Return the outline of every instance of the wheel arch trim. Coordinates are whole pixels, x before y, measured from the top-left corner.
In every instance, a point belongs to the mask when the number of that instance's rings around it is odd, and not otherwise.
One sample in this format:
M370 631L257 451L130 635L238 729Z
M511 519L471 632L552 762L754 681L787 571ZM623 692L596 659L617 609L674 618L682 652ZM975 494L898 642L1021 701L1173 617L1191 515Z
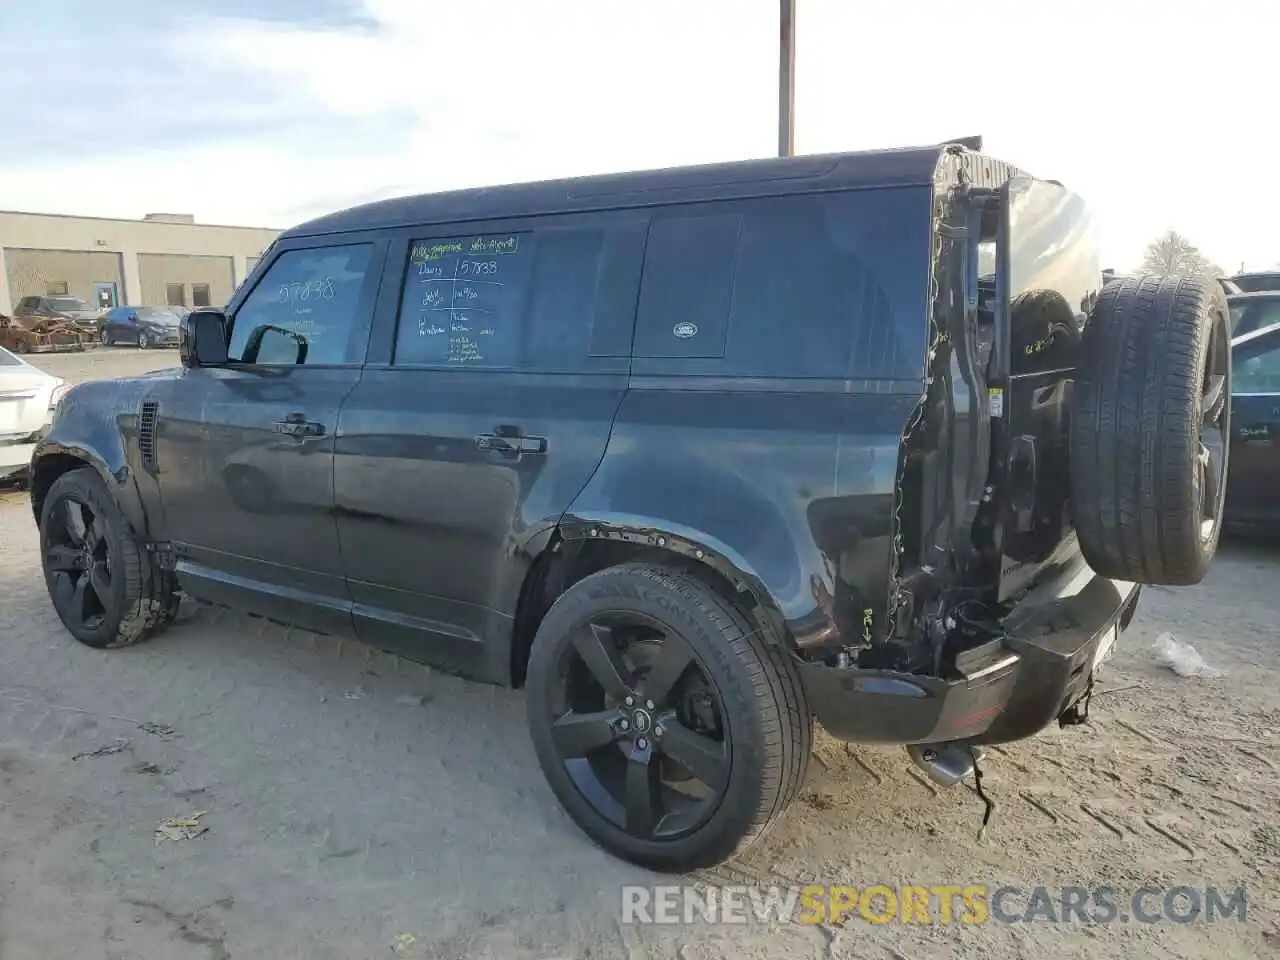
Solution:
M82 443L68 443L46 440L38 446L31 463L31 505L35 522L39 526L45 497L56 480L66 473L78 468L72 460L92 469L99 475L127 521L136 533L140 534L147 529L143 504L130 468L123 462L113 469L106 458L92 446Z

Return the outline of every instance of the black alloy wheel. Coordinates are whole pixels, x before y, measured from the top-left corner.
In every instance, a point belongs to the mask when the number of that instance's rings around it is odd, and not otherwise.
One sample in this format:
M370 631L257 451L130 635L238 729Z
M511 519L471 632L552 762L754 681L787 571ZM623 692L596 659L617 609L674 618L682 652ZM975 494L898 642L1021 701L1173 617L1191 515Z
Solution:
M80 642L97 649L122 647L138 642L175 618L178 600L171 578L155 567L102 480L92 468L84 467L62 474L51 486L41 507L40 536L42 566L50 598L64 626Z
M1222 523L1227 470L1227 456L1231 402L1230 391L1230 349L1226 323L1214 323L1207 345L1205 370L1201 392L1200 409L1198 468L1195 477L1199 510L1201 543L1209 544L1217 536Z
M674 839L698 828L716 811L728 781L732 743L720 698L687 642L653 618L631 611L596 616L578 626L560 656L558 706L550 732L567 775L598 814L637 839Z
M89 631L100 630L116 603L113 564L105 521L88 502L68 496L59 501L57 509L50 512L43 531L44 545L44 567L55 609L68 627Z
M603 848L626 860L657 871L680 872L718 864L743 852L773 825L799 792L810 753L812 720L793 660L772 628L751 618L744 607L695 572L639 561L602 569L574 583L557 599L539 625L532 647L525 684L531 738L547 783L576 824Z

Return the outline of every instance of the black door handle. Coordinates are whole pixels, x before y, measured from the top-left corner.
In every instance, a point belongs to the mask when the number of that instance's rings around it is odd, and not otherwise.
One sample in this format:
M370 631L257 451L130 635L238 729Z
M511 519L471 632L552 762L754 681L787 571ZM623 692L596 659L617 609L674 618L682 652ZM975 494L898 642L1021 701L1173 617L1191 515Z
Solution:
M516 457L526 454L541 454L547 451L547 441L545 437L513 435L485 434L479 434L474 439L478 449L493 451L509 457Z
M291 414L284 419L273 422L273 428L275 432L296 438L315 437L323 436L325 432L324 424L318 422L305 420L302 414Z

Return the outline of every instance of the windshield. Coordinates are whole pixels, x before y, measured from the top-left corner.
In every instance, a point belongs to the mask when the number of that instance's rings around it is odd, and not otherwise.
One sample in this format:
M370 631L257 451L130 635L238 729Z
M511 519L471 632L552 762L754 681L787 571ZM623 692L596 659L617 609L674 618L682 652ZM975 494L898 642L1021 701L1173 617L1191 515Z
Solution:
M87 311L90 309L84 301L74 297L51 297L48 301L50 307L54 310L60 312L68 312Z

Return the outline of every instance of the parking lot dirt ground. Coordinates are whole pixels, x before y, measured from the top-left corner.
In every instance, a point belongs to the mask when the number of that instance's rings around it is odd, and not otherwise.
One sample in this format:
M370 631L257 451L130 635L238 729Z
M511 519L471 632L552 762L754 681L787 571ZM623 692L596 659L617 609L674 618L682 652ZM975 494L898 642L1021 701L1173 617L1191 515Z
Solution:
M997 806L983 838L977 837L983 806L970 789L938 790L911 770L901 749L849 747L820 735L804 793L777 829L742 862L689 878L660 877L624 864L595 848L561 812L540 774L526 733L522 693L462 682L356 644L203 608L148 643L118 651L98 652L75 643L55 618L40 572L36 532L25 493L0 493L0 957L4 960L229 960L233 958L625 958L983 958L1248 958L1280 955L1280 605L1280 546L1229 541L1199 587L1146 590L1137 617L1106 669L1087 724L999 748L986 757L983 784ZM1033 922L947 923L935 909L928 923L871 923L854 911L839 923L623 924L623 886L673 884L987 885L1020 887L1001 912L1020 918L1035 887L1047 887L1060 920L1062 887L1115 888L1119 916L1111 923L1052 922L1043 910ZM176 357L123 350L47 363L52 372L77 378L168 367ZM1193 645L1223 676L1180 678L1157 662L1150 647L1164 630ZM1173 906L1183 921L1129 917L1129 893L1141 887L1200 890L1200 916L1183 894ZM1245 918L1204 916L1206 887L1247 890ZM197 814L206 832L192 839L155 839L162 820ZM1163 889L1144 900L1146 911L1160 911Z

